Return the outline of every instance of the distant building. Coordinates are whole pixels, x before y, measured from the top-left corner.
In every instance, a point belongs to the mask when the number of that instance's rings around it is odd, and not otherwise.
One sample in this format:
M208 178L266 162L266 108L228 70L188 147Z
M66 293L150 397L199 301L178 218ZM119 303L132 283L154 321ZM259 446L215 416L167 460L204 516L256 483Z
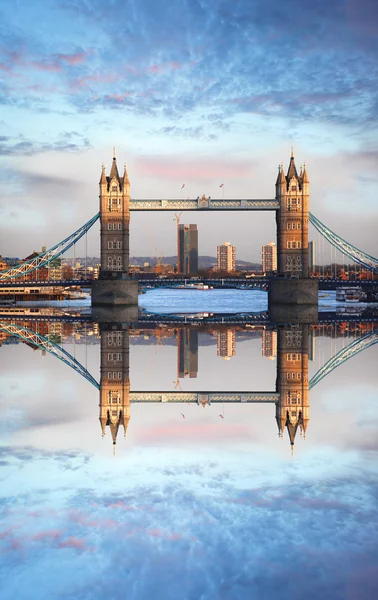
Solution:
M275 243L272 242L262 247L262 272L271 272L277 270L277 248Z
M0 256L0 271L7 270L9 267L8 263L3 259L1 255Z
M198 374L198 332L189 327L185 329L183 328L178 330L177 336L178 346L178 354L177 377L180 378L196 378Z
M232 246L230 242L225 242L222 245L217 247L217 271L224 271L231 272L235 271L235 246Z
M198 270L198 234L197 225L193 224L185 225L180 224L177 229L178 233L178 272L187 275L196 273Z
M236 352L235 345L235 336L236 338L235 330L231 329L226 330L217 332L217 355L227 360L234 356Z
M272 330L263 330L262 335L262 355L270 359L274 359L277 355L277 332Z

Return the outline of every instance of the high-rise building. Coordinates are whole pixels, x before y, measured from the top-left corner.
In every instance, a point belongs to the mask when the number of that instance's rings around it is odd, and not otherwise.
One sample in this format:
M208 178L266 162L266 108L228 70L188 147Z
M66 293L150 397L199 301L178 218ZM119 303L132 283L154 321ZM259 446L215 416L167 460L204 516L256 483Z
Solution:
M197 225L193 224L186 225L180 224L178 227L178 272L186 275L195 274L198 270L198 234Z
M235 271L235 246L232 246L230 242L225 242L222 245L217 247L217 271L224 271L231 272Z
M277 355L277 332L273 330L262 330L262 355L270 359L274 359Z
M189 327L180 329L179 329L177 334L178 346L178 357L177 374L178 378L196 378L198 373L198 332Z
M270 243L262 247L262 268L263 272L271 272L277 270L277 248L275 243L271 242Z
M228 360L236 354L235 348L235 329L228 329L226 330L217 332L217 355L227 360Z

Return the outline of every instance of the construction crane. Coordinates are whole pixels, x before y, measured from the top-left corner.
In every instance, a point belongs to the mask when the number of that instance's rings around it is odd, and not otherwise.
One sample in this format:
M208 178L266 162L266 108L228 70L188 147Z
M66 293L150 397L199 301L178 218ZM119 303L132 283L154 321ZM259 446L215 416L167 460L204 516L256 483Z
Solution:
M183 211L182 210L179 214L175 213L173 220L176 221L177 227L177 261L176 270L178 274L180 272L179 265L180 248L179 245L180 247L179 239L180 241L179 234L180 218L182 214Z

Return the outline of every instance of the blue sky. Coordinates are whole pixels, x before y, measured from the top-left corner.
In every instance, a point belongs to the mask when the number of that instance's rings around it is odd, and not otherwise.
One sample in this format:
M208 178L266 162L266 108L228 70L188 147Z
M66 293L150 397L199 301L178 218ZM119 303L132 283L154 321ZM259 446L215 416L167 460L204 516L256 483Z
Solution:
M149 0L105 2L82 0L20 2L1 6L0 75L1 79L0 150L4 191L0 203L0 254L24 256L44 244L50 246L85 222L98 210L98 181L102 161L109 167L115 145L120 166L127 161L133 197L195 197L203 193L219 198L221 182L226 197L273 197L277 166L282 160L287 165L291 144L295 149L298 165L306 161L311 184L311 211L342 236L373 255L377 253L373 224L378 216L376 163L378 158L377 135L378 99L377 81L378 7L375 0L337 0L333 2L268 1L174 0L166 3ZM247 216L189 214L184 219L200 226L200 253L215 255L216 245L226 240L236 243L238 258L258 260L261 245L275 237L274 215L255 213ZM133 215L131 238L132 254L153 254L155 244L159 253L174 254L177 249L172 215ZM90 253L98 253L98 235L90 239ZM153 231L154 245L147 236L146 225Z

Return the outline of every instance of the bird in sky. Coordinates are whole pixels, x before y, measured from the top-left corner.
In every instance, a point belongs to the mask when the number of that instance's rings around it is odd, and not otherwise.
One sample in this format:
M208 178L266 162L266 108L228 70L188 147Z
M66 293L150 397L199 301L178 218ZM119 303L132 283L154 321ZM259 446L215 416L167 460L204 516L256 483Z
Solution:
M182 412L181 414L184 420L186 418L184 414Z
M185 186L185 183L183 183L181 187L182 190Z
M218 186L221 188L224 186L224 183L223 183Z
M224 416L221 414L218 416L223 419L224 419Z

